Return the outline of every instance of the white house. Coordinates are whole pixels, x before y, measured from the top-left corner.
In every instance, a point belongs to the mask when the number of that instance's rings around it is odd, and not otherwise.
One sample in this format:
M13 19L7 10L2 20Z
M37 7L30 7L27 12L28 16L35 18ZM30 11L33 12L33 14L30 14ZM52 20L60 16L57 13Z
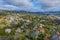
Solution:
M6 34L7 33L11 33L11 29L7 28L9 29L5 29Z

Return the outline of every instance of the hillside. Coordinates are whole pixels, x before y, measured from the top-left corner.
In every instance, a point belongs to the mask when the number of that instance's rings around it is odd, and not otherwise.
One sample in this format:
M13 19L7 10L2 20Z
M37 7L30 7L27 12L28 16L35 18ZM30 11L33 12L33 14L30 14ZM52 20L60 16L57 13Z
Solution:
M6 40L4 39L9 40L46 40L44 39L52 40L56 38L54 37L56 34L57 38L58 39L60 40L59 38L60 36L60 21L56 16L56 15L52 15L42 14L37 14L30 12L20 12L6 11L0 11L0 39L4 40L2 39ZM60 15L57 15L58 16L60 16Z

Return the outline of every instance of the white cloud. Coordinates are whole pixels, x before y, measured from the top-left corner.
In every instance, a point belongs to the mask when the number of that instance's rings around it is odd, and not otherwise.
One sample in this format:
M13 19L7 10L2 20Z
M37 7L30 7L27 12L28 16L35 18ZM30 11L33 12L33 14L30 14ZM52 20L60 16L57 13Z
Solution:
M37 0L37 3L40 3L46 6L51 7L56 7L60 6L60 0Z
M19 8L15 6L11 5L2 5L1 3L0 8L0 9L5 10L18 10Z
M40 10L45 11L55 11L60 10L60 0L35 0L37 1L33 3L37 3L42 5L42 7L40 9ZM38 10L39 10L39 9L38 8Z
M6 0L7 2L16 6L24 8L29 8L33 7L33 3L28 0Z
M4 1L3 0L0 1L0 9L9 9L9 10L16 10L17 9L17 10L27 10L28 11L29 10L29 11L56 11L56 10L60 10L60 0L36 0L36 1L34 1L34 3L33 2L30 2L30 0L4 0ZM38 8L38 7L34 7L36 3L38 3L41 4L41 7ZM4 3L7 2L7 4L6 5L2 5ZM7 5L8 4L8 5Z

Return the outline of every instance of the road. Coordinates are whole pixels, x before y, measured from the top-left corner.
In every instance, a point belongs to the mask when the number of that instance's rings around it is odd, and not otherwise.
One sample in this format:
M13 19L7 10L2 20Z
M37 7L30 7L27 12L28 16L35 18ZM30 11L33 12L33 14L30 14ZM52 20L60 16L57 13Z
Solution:
M60 20L60 17L55 15L53 16Z

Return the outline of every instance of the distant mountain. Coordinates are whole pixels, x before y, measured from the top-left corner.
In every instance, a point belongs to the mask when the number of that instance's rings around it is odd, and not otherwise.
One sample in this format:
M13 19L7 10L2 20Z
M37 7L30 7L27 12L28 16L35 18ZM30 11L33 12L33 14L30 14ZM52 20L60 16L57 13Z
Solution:
M34 12L22 11L13 11L16 12L21 13L19 12L24 13L29 13L40 14L60 14L60 11L51 11L39 12Z
M39 12L34 12L22 11L24 10L20 11L16 11L6 10L0 10L0 12L9 12L20 13L28 13L39 14L60 14L60 11L51 11Z

